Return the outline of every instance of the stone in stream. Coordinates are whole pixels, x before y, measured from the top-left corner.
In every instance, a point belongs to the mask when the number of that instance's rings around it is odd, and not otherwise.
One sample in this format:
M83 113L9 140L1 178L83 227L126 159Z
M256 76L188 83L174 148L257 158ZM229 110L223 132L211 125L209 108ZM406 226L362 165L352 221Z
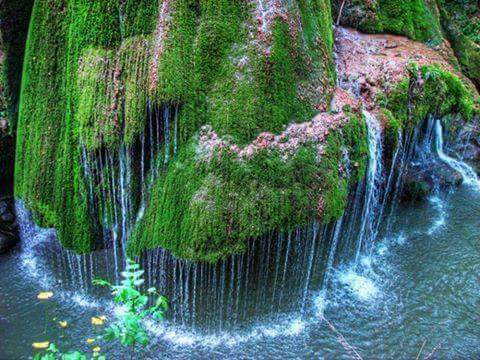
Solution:
M17 244L18 240L18 226L16 222L16 217L13 208L13 199L7 198L0 201L0 254L5 253L11 249Z
M402 201L415 201L424 199L435 191L435 189L445 189L454 186L459 186L462 182L462 177L460 173L439 161L434 161L424 164L413 164L404 175L404 185L401 197Z

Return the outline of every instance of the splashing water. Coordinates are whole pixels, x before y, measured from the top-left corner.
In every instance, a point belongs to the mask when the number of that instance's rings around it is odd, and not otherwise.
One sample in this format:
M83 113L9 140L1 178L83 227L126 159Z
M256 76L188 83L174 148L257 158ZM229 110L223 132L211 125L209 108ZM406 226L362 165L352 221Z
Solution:
M480 191L480 180L477 175L473 168L464 162L460 161L449 156L444 152L443 131L442 126L440 120L436 119L435 122L435 128L436 150L438 155L441 160L454 169L460 173L465 184L469 185L473 187L478 191Z

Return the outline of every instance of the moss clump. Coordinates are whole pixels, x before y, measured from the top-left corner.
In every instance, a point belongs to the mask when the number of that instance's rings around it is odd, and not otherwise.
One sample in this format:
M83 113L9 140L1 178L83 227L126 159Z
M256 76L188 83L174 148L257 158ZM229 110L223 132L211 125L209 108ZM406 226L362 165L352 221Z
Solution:
M332 57L333 37L330 21L330 3L326 0L288 2L286 17L279 15L269 23L271 35L261 40L257 33L257 23L253 13L253 3L225 0L177 0L169 2L168 27L156 68L157 82L152 86L153 53L157 50L156 22L164 1L66 0L37 0L34 7L28 40L22 93L17 166L16 192L46 225L57 227L62 244L79 251L88 251L96 245L92 221L100 215L90 213L87 185L81 161L83 146L91 154L109 150L116 151L120 144L132 147L145 126L147 105L150 100L157 106L166 103L181 104L179 117L180 145L189 143L202 124L211 123L219 134L232 136L239 144L248 142L263 130L278 131L292 121L304 121L314 113L315 109L326 105L331 95L330 91L335 77ZM160 188L169 178L168 173L155 188ZM298 21L302 24L305 34L298 30ZM145 233L152 234L155 230L145 228Z
M477 1L473 0L451 1L439 0L438 3L440 10L442 25L445 31L446 36L450 41L465 74L476 84L477 88L480 88L480 15Z
M474 89L468 87L455 75L436 66L432 65L419 68L412 66L410 70L410 76L399 83L387 97L378 100L383 106L381 112L386 129L386 139L391 149L396 145L400 131L410 131L418 124L429 116L434 116L439 118L454 114L459 115L462 120L466 122L470 121L479 111L479 100Z
M170 167L164 177L157 181L147 207L145 218L137 228L131 242L131 248L138 253L141 249L162 246L183 257L211 261L242 250L247 238L260 236L270 230L297 226L312 218L318 201L307 204L313 193L308 184L314 184L313 175L320 172L327 177L327 169L314 168L314 149L308 148L302 149L295 158L285 162L275 153L265 153L244 165L224 154L216 165L201 166L196 163L193 143L189 140L202 124L210 124L219 135L229 137L238 144L246 144L263 131L278 132L291 121L304 121L312 117L316 109L327 108L335 78L330 2L323 0L290 2L287 8L288 18L277 16L269 25L269 34L264 38L255 38L258 26L251 3L222 0L193 2L177 1L170 4L172 10L162 59L158 66L158 82L155 92L156 102L175 101L182 104L179 120L182 140L186 147L181 153L179 161ZM326 210L329 217L337 216L343 208L343 201L337 200L345 195L347 185L332 173L323 183L335 183L328 195ZM338 152L331 151L338 167ZM268 178L278 172L282 177ZM295 31L297 18L301 26Z
M249 159L239 159L237 154L226 150L218 150L210 162L199 159L195 143L191 143L184 148L178 160L171 164L165 176L155 185L149 205L144 217L135 230L130 243L130 250L135 253L147 248L163 247L170 250L179 257L212 262L245 249L247 239L259 237L273 230L288 230L317 219L327 222L339 217L345 209L349 187L364 175L368 155L365 122L356 114L351 114L350 122L339 131L330 132L319 156L318 144L308 143L300 147L292 157L284 158L278 151L269 148L261 150ZM345 161L348 152L349 162Z
M247 143L262 131L278 131L292 120L303 121L311 117L316 107L327 104L330 96L329 90L335 78L332 55L333 37L330 21L330 6L328 1L292 2L288 10L292 20L298 19L309 32L292 32L290 23L279 16L270 23L271 33L266 40L255 39L258 25L253 15L253 4L224 0L220 1L202 1L196 6L191 2L171 2L172 12L164 52L158 67L158 85L156 91L156 101L177 101L183 104L180 116L182 139L186 142L203 124L210 123L219 134L233 136L238 143ZM309 86L319 79L323 79L323 83L314 87L316 91L310 91ZM312 10L322 10L320 15Z
M419 69L413 67L410 73L410 77L401 82L388 98L387 107L403 126L414 126L424 119L429 115L440 117L451 113L459 114L467 121L471 119L475 113L478 100L476 97L474 90L468 88L457 76L434 65L430 66L424 66Z
M76 118L81 142L89 152L103 147L112 148L119 146L122 142L131 145L144 128L147 115L147 102L149 88L148 73L150 58L151 40L141 35L124 40L116 51L93 48L88 48L80 58L77 78L78 88L78 100L76 108Z
M122 3L123 8L119 8L119 2L114 0L37 0L34 5L26 49L20 106L16 167L15 194L23 199L43 225L56 227L63 244L80 252L89 251L95 246L96 239L90 214L81 158L80 137L84 137L88 146L92 148L98 145L100 133L104 138L107 131L98 131L97 127L109 99L98 91L115 85L112 78L110 85L104 78L107 71L101 59L110 58L110 52L119 49L122 39L122 33L140 34L148 28L132 30L130 19L137 19L139 15L129 11L155 8L155 13L149 17L154 18L158 7L149 2L140 2L138 9L128 1ZM94 67L89 69L81 66L84 55ZM153 22L148 29L153 29ZM97 78L99 83L93 84Z
M347 2L342 13L341 23L352 26L364 32L371 33L389 33L407 36L413 40L425 42L435 45L442 41L442 35L437 8L434 2L426 2L422 0L407 0L403 1L391 0L367 1L357 0ZM334 1L334 9L337 17L341 2L343 1Z
M112 82L115 63L112 51L96 49L87 49L81 58L78 72L78 107L76 113L76 119L78 126L80 142L89 151L100 148L103 144L112 145L111 142L115 143L118 138L118 127L116 127L113 120L112 105L114 104Z

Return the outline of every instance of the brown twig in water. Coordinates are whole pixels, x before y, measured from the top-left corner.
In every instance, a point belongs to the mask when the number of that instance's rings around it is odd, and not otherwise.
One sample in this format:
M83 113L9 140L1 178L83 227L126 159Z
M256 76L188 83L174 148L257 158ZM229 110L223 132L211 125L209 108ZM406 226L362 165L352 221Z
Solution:
M346 339L335 327L331 322L322 315L322 319L326 322L329 327L337 336L340 343L348 353L358 360L364 360L361 356L352 345L350 345Z
M430 353L425 357L424 356L424 360L427 360L431 358L434 354L441 346L443 343L443 341L438 344L438 345L434 347Z
M419 359L424 347L426 343L426 340L424 340L420 349L419 353L417 355L416 360L417 360Z
M340 8L336 24L338 26L340 23L341 16L343 11L344 6L346 2L346 0L343 0L343 1Z

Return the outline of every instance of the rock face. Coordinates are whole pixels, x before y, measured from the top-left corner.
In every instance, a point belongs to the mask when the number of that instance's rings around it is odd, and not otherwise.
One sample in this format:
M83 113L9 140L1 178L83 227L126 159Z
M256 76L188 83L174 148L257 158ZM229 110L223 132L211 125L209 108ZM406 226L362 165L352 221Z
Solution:
M18 242L18 225L16 221L15 211L13 198L4 198L0 200L0 254L6 253L14 247Z
M333 7L334 16L341 24L353 27L367 33L389 33L406 36L414 40L423 42L433 46L440 46L446 39L450 42L464 73L479 87L480 79L480 8L477 0L454 1L444 0L427 1L419 0L407 0L403 1L389 0L370 1L358 0L347 1L341 0L333 0Z
M397 148L401 134L407 134L429 116L445 117L456 114L466 122L475 115L477 99L474 88L460 71L467 63L454 57L461 52L443 39L440 12L433 1L413 0L399 1L260 0L238 1L144 0L35 0L26 52L16 150L15 192L35 214L43 226L56 227L63 245L82 253L116 241L136 252L161 246L184 258L212 261L243 250L246 239L257 238L271 231L291 229L315 220L328 222L342 216L350 188L364 176L367 156L366 126L362 108L379 116L390 154ZM430 187L430 168L410 174L410 198ZM332 27L332 2L341 23L372 33L386 32L398 35L364 35L353 29ZM445 183L455 183L455 175L445 173ZM104 242L97 240L105 233Z
M408 202L422 200L434 192L436 189L443 190L462 184L462 178L461 174L440 161L431 161L427 163L416 163L412 164L404 175L404 185L400 198L404 201Z
M366 108L377 113L382 104L379 100L379 96L389 95L397 84L409 76L413 63L418 68L434 65L443 71L449 72L463 79L467 85L474 87L465 76L458 70L452 50L447 42L433 48L422 43L413 41L405 37L387 34L378 34L369 35L350 28L337 27L335 31L338 73L339 81L341 86L351 88L361 97Z
M16 1L4 1L0 3L0 195L7 193L12 193L13 189L14 162L16 121L18 114L18 99L19 99L23 57L31 9L33 5L33 0L20 0Z

